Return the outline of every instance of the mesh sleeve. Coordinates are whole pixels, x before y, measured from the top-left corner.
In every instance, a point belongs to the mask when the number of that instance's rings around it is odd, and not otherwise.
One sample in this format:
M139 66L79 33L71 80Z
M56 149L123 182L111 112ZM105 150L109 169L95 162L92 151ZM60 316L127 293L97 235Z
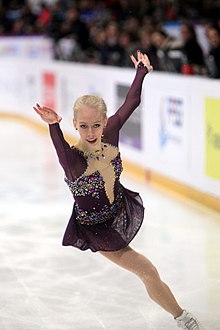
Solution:
M136 108L137 108L141 101L141 96L143 81L145 76L148 72L147 68L144 66L142 62L138 65L138 66L135 77L132 83L125 100L121 107L119 108L115 114L108 119L108 124L106 129L104 135L106 134L108 136L108 140L110 140L112 144L117 145L118 145L119 131L124 124Z
M65 173L67 177L71 179L72 175L71 170L69 165L70 163L70 158L72 157L71 148L64 138L63 134L58 123L54 123L56 124L49 125L49 129L51 138L57 154L60 163L63 168Z

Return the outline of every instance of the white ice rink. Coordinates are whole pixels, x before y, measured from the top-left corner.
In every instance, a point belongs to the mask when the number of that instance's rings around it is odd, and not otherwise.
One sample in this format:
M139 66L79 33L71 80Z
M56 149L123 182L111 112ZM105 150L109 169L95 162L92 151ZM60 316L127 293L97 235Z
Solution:
M1 120L0 133L0 276L0 330L172 330L177 329L173 318L148 298L143 285L138 278L113 264L97 253L83 252L71 247L61 247L62 236L72 210L72 197L63 179L63 172L58 163L56 155L48 136L21 124L6 120ZM163 280L169 285L181 306L193 312L202 322L206 330L220 330L220 214L193 202L153 188L127 178L124 172L123 183L127 187L140 192L144 200L146 213L144 225L132 243L132 247L144 254L155 264Z

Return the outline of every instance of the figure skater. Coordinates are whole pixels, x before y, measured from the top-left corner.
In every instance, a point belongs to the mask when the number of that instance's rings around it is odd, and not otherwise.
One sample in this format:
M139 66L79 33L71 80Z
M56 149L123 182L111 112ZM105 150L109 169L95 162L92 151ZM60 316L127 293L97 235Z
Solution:
M114 115L107 119L107 108L103 99L97 96L85 95L78 98L74 104L74 112L73 125L80 135L77 144L71 147L65 140L59 125L62 118L52 109L36 104L33 109L49 126L50 135L59 159L65 173L65 180L75 200L72 213L63 238L63 245L76 247L81 250L90 250L99 253L116 264L138 276L143 281L150 298L153 300L174 317L179 327L183 329L202 330L201 326L196 318L190 313L180 307L168 286L161 280L157 270L148 259L131 248L129 244L140 229L144 216L144 209L141 198L138 193L126 189L120 182L120 177L122 170L122 164L118 147L120 129L140 103L143 80L147 73L153 70L147 55L137 51L137 57L130 55L136 69L135 77L123 104Z

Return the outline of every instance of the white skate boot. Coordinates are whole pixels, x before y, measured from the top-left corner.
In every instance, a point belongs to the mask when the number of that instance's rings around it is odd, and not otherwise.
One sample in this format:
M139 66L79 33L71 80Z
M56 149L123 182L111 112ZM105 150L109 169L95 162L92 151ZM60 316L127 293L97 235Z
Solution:
M197 319L190 313L184 310L182 314L178 317L174 319L177 321L178 328L179 326L181 329L196 330L204 330L204 329L199 323Z

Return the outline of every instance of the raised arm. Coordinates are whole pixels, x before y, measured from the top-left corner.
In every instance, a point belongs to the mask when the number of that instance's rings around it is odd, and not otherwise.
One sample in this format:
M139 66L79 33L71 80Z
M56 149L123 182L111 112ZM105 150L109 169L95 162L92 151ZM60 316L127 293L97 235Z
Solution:
M70 180L72 176L69 166L71 154L70 150L71 150L70 146L69 145L64 138L63 134L60 128L59 123L62 119L55 111L47 107L42 107L38 104L35 104L37 105L33 107L35 111L39 116L40 114L41 119L46 122L49 126L50 135L58 156L60 164L61 164L65 172L66 175Z
M132 54L130 57L136 69L136 74L134 79L129 90L124 103L123 104L118 110L115 115L118 115L120 119L120 129L122 126L126 121L135 109L137 108L141 101L141 96L142 86L145 75L153 70L153 68L150 63L149 59L147 55L142 53L139 51L137 51L137 60Z

